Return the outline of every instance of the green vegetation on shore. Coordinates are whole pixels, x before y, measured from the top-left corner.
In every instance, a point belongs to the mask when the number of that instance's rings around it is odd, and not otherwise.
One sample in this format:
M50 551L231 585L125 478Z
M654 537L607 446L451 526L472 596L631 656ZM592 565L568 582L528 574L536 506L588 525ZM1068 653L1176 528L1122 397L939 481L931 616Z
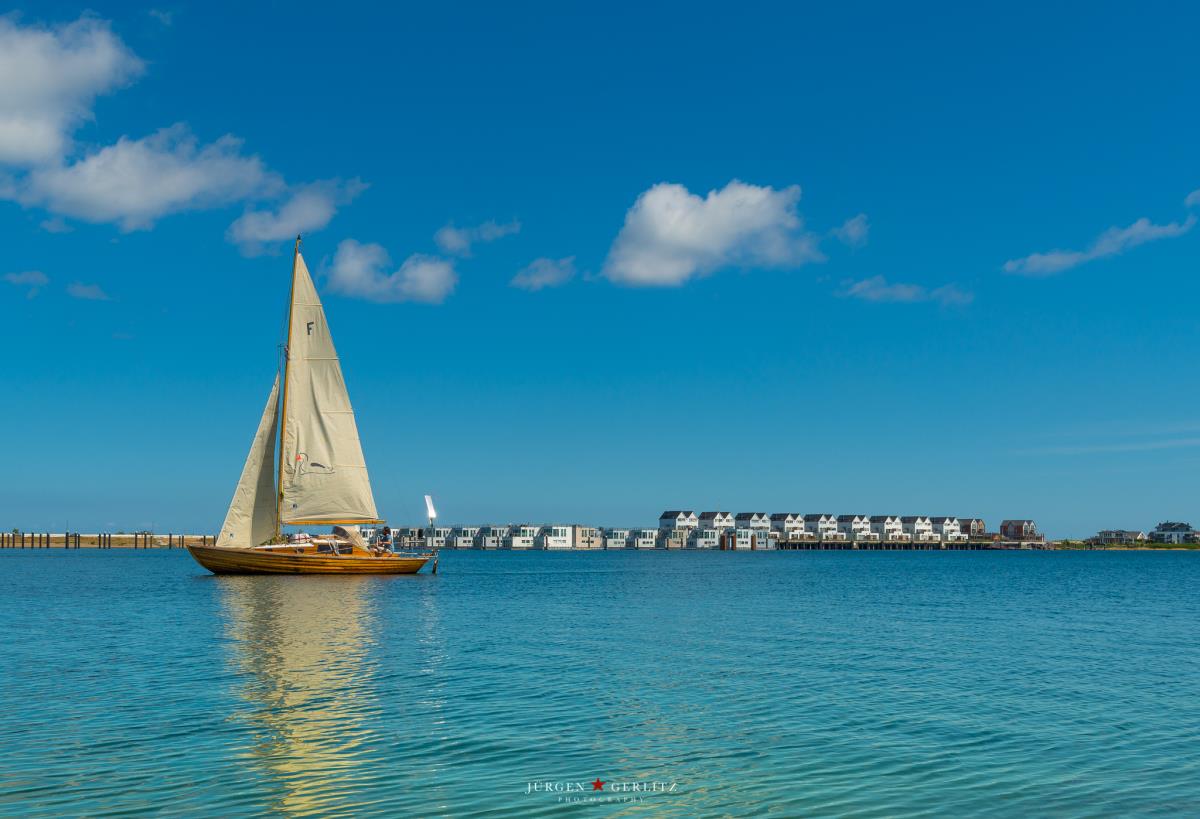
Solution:
M1200 550L1200 544L1190 543L1179 544L1144 541L1133 544L1112 544L1106 545L1092 544L1083 540L1064 540L1051 542L1052 548L1059 550L1093 550L1116 551L1149 551Z

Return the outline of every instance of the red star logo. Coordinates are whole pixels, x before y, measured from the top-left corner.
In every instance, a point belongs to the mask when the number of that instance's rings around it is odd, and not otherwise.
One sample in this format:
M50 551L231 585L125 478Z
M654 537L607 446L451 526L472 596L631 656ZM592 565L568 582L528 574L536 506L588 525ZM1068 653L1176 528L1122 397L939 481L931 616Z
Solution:
M598 778L591 783L593 787L593 791L602 791L605 782Z

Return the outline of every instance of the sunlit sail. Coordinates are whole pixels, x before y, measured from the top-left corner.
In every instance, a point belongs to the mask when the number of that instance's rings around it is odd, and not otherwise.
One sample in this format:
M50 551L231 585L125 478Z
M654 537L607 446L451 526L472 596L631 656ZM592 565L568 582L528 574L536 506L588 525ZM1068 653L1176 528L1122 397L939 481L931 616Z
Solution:
M397 553L385 544L370 546L356 526L382 522L378 516L352 406L322 303L299 248L298 236L294 255L282 373L276 378L215 546L188 546L196 561L214 573L318 573L418 573L435 552ZM283 525L333 525L333 534L292 541L283 537Z

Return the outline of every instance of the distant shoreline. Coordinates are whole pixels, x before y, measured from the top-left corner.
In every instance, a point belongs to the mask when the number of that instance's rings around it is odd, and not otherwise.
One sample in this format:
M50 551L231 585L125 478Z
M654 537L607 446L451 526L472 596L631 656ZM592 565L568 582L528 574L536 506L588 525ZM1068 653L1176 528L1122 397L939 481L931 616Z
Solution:
M908 551L959 552L972 551L1005 552L1051 551L1060 552L1200 552L1200 544L1124 545L1094 546L1075 541L1067 545L1053 545L1049 543L1039 548L980 548L980 544L962 545L966 548L916 548L898 549L854 548L847 544L832 545L828 548L788 549L735 549L731 550L709 549L656 548L652 549L550 548L493 549L442 547L447 552L656 552L781 551L836 551L843 552ZM19 533L14 541L9 533L5 533L6 540L0 546L0 551L89 549L152 550L182 549L187 545L213 544L215 538L211 535L149 534L113 534L108 536L71 533L69 547L65 535L61 533L25 534L25 541L22 547Z

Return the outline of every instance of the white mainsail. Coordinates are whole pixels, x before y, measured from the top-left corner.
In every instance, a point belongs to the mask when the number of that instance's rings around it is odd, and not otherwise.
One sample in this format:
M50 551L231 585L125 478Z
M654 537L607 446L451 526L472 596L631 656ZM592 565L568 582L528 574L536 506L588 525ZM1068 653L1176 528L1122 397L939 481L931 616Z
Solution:
M233 497L216 543L217 547L234 548L250 548L266 542L274 534L277 514L275 475L275 456L278 415L279 379L277 375L272 388Z
M379 521L354 416L323 308L304 260L297 250L294 265L283 401L280 472L279 518L282 524L348 524Z

